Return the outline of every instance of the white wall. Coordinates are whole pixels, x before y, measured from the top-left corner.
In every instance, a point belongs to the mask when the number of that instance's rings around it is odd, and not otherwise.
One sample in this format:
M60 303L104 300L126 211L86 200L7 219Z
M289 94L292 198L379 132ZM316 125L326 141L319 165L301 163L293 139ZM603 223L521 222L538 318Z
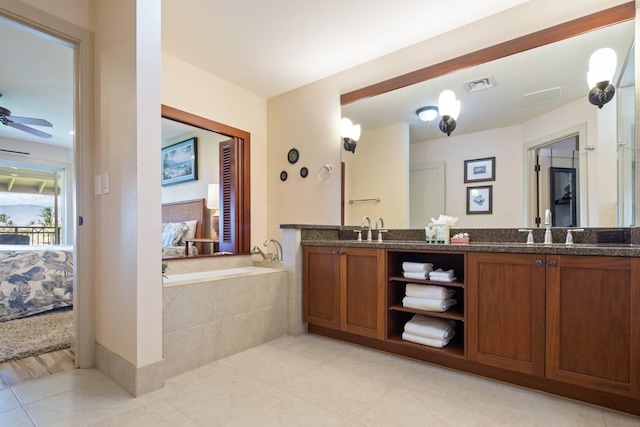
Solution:
M266 123L267 117L266 100L253 93L232 84L167 54L162 53L162 104L249 132L251 136L250 148L251 154L251 242L262 242L268 237L274 237L271 230L267 231L266 220L267 189L266 182L267 134Z
M161 223L159 178L160 174L160 12L154 0L109 0L96 3L96 64L98 129L95 166L95 173L110 172L110 192L96 197L97 246L96 255L96 341L138 368L162 360L162 303L160 227Z
M453 133L449 136L425 142L411 144L410 151L411 163L418 163L432 161L445 161L445 210L444 214L460 218L455 226L465 228L510 227L514 228L521 226L522 210L521 195L522 181L522 126L513 126L457 136ZM489 157L496 157L495 168L495 181L472 183L464 183L464 161ZM467 187L492 185L492 214L466 214L466 199Z
M269 125L268 129L269 153L268 181L269 185L269 205L268 228L275 229L282 223L340 224L340 183L335 171L341 151L339 125L340 115L339 94L343 93L467 53L527 34L600 10L623 3L627 0L589 0L578 2L559 2L551 0L531 0L526 3L499 14L390 54L319 81L268 100ZM291 145L297 145L301 152L312 156L317 165L322 162L332 162L334 166L333 184L322 186L316 185L283 185L277 177L283 168L286 154ZM516 194L521 195L520 188Z
M368 215L374 222L378 216L383 218L385 228L408 228L409 220L409 127L405 122L394 125L378 129L364 131L357 145L355 153L348 152L343 157L345 164L345 225L360 225L362 218ZM380 202L374 203L370 202L349 204L349 199L380 198Z

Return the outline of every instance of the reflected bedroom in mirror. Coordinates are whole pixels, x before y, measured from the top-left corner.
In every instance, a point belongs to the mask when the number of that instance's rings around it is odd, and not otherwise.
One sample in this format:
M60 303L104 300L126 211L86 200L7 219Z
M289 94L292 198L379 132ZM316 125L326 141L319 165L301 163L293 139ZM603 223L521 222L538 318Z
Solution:
M162 242L163 258L210 255L219 253L219 161L219 143L229 139L229 137L162 117Z
M345 174L345 225L358 225L362 216L383 217L388 228L422 228L441 214L460 218L456 226L463 228L500 228L539 227L546 208L556 212L554 226L598 227L635 226L635 95L634 20L627 20L555 42L378 95L342 105L342 115L362 127L356 152L342 151ZM495 157L495 169L493 179L493 206L491 215L468 215L466 209L467 188L475 184L465 182L465 161ZM611 48L615 53L615 71L610 83L616 89L613 98L600 108L590 102L588 76L591 55L600 48ZM453 90L459 111L442 115L439 97L444 90ZM442 129L444 119L453 124L453 129ZM369 203L348 203L360 199L376 200Z

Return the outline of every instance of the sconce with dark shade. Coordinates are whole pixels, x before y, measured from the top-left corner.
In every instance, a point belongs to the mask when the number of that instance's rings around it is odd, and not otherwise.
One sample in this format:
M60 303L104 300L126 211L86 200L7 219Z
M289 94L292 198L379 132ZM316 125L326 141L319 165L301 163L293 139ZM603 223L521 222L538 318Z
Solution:
M439 124L439 129L450 137L451 132L455 129L457 124L456 121L460 113L461 107L460 100L456 100L455 93L450 90L445 90L439 95L438 108L442 118Z
M425 122L429 122L435 119L438 114L438 107L434 106L427 106L421 108L416 111L417 116L418 115L419 119Z
M610 48L602 48L595 51L591 56L589 62L589 70L587 74L587 79L590 90L588 97L590 103L597 106L601 109L603 105L609 102L615 96L615 87L610 83L614 75L617 63L617 59L615 51Z
M350 119L346 118L342 118L340 123L341 129L341 136L343 140L343 145L345 150L354 153L356 146L361 134L361 129L360 125L354 125Z

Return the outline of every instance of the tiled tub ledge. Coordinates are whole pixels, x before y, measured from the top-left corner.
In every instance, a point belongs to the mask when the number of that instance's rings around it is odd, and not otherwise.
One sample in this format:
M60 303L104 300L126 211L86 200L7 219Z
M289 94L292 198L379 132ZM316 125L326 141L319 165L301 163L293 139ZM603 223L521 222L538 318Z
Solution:
M282 269L246 265L244 266L170 275L164 280L163 297L164 319L164 342L163 346L164 366L164 377L169 378L231 355L267 342L286 334L287 328L287 272Z

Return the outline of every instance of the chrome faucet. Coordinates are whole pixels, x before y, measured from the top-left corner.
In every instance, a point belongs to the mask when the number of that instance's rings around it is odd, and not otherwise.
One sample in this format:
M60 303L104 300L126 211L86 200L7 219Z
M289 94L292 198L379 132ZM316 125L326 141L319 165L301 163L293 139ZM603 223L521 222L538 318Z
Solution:
M282 262L283 258L283 250L282 246L277 240L273 239L268 239L264 242L264 246L267 247L269 243L273 243L276 248L276 256L273 260L273 262Z
M372 234L371 221L369 217L365 216L363 218L361 222L361 228L365 228L365 221L367 224L367 237L366 241L368 242L372 242Z
M265 262L267 261L267 258L264 252L256 245L251 249L250 254L254 255L255 254L260 254Z
M380 244L381 243L383 242L382 235L383 232L387 232L387 230L384 230L384 222L382 218L383 217L378 217L375 224L375 228L378 232L378 236L377 240Z
M551 212L548 208L545 211L545 228L546 228L544 236L544 244L551 244L553 243L552 238L551 227L552 219Z

